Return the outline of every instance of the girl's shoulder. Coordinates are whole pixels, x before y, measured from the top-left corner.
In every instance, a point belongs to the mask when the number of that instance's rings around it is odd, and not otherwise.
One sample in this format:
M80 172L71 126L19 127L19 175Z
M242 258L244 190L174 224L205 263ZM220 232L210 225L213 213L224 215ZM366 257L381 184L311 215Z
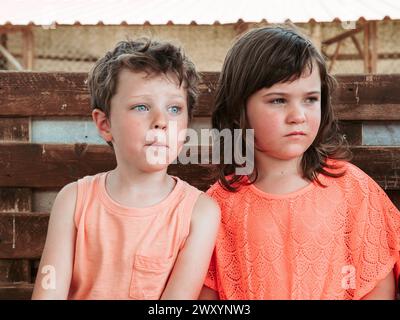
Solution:
M347 199L357 200L361 202L367 201L370 203L382 203L383 205L394 209L395 207L381 185L360 168L353 164L346 161L340 161L334 160L333 162L345 173L342 177L335 178L319 175L323 177L319 180L324 184L338 188L344 191Z
M334 181L336 185L337 184L341 184L348 187L365 189L371 186L379 187L379 185L365 172L357 166L347 161L329 159L326 163L334 168L325 168L328 172L337 173L344 173L341 177L336 178L324 176L322 179Z
M232 207L234 203L236 207L241 201L243 197L248 191L248 185L244 183L240 183L237 185L237 191L233 191L227 190L219 180L212 185L210 187L206 192L206 194L215 200L219 204L221 208ZM225 177L229 180L232 177L230 176ZM247 182L247 177L246 180Z

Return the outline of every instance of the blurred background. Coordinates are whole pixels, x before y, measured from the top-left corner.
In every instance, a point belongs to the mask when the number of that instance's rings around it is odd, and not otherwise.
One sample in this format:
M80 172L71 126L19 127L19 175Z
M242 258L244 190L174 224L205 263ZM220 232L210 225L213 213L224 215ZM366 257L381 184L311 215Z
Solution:
M331 71L336 74L361 73L383 73L387 74L400 72L400 4L398 0L338 0L334 1L320 0L291 1L287 0L233 0L229 1L193 0L178 1L174 0L88 1L64 0L53 1L49 0L42 1L20 0L10 1L0 0L0 69L17 70L87 72L93 63L120 40L145 36L163 40L169 40L183 47L201 71L219 71L227 51L235 37L253 27L290 21L307 34L322 51L328 59Z

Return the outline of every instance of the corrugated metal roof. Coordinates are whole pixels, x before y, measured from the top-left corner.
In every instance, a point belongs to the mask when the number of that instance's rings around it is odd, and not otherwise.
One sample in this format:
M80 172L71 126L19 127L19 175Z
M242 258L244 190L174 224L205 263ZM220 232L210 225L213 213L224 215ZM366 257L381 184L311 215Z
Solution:
M258 22L265 20L271 23L280 23L288 19L296 23L308 22L312 19L319 22L330 22L336 19L343 21L355 21L361 18L368 20L381 20L386 17L393 19L400 19L400 0L228 0L224 1L218 0L65 0L0 0L0 24L25 25L32 23L36 25L50 25L54 23L65 25L71 25L77 23L84 25L94 25L101 23L108 25L130 24L139 25L146 23L161 25L171 22L175 24L189 24L194 22L198 24L235 23L240 19L246 22Z

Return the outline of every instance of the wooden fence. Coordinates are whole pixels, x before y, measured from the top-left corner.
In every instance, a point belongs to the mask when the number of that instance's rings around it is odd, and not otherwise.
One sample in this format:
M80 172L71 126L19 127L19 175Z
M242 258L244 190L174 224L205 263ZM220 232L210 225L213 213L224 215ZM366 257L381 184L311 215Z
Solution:
M112 169L115 163L111 149L107 145L75 144L51 144L31 143L30 122L36 118L61 118L90 117L89 98L85 83L86 73L54 73L0 72L0 299L28 299L31 295L33 284L46 236L49 212L35 212L33 204L33 195L39 190L58 190L63 186L84 176ZM351 145L354 156L353 162L367 173L384 188L395 204L400 208L400 146L363 146L363 126L377 120L389 123L400 122L400 75L350 75L337 77L339 86L333 99L335 111L343 131ZM184 165L171 165L169 171L205 191L214 181L206 178L206 167L194 164ZM218 73L203 73L199 105L194 114L194 118L210 117Z

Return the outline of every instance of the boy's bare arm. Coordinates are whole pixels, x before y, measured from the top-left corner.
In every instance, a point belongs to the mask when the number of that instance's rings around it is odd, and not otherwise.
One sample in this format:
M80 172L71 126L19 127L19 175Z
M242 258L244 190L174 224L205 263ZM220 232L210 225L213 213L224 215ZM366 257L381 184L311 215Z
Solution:
M394 300L395 298L395 279L393 271L393 269L384 279L380 281L374 289L361 299L366 300Z
M39 268L33 292L32 299L67 299L69 290L72 273L76 232L74 221L74 216L77 193L77 184L74 182L64 187L58 194L56 198L51 211L46 241Z
M201 194L193 210L190 228L190 233L186 240L185 245L179 254L176 261L169 280L163 293L161 299L197 299L202 288L214 247L220 221L220 210L218 205L208 195Z

